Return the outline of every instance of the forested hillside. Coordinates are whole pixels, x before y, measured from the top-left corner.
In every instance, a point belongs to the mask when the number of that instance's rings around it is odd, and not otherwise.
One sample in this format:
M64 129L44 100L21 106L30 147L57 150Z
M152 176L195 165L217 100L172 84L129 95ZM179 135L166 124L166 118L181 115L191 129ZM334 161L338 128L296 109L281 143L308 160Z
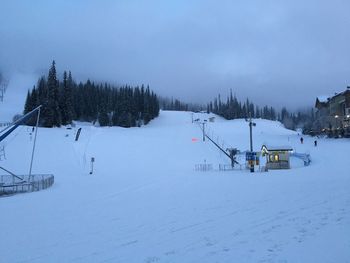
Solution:
M24 108L24 113L27 113L39 105L44 105L41 112L40 125L46 127L56 127L69 124L74 120L94 122L98 121L101 126L113 126L130 127L139 126L147 123L159 115L159 102L156 94L148 87L132 87L127 85L120 87L108 84L98 84L88 80L84 83L77 84L73 79L71 72L64 71L62 82L57 77L55 62L53 61L47 77L43 76L39 79L37 84L28 92Z

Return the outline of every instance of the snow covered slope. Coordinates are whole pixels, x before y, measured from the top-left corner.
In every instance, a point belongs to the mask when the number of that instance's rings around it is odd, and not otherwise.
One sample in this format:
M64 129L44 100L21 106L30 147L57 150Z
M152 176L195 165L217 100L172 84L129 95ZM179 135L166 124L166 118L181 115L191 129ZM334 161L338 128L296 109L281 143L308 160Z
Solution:
M281 145L289 144L300 152L309 152L314 160L309 167L295 166L289 170L252 174L247 171L221 171L195 172L194 165L205 161L217 168L218 163L230 163L209 141L201 142L201 131L197 124L191 124L191 114L184 112L161 112L160 116L145 127L126 129L114 127L108 128L99 128L83 125L80 141L74 142L75 130L59 129L40 129L34 168L35 173L54 173L56 182L52 188L39 192L0 198L1 221L0 262L211 262L349 262L350 254L350 174L347 165L350 140L319 139L319 146L315 149L312 137L304 137L304 144L300 146L299 137L295 132L284 129L279 123L259 119L254 130L254 149L260 149L262 143ZM7 142L6 151L7 159L0 164L18 174L27 173L32 142L27 127L21 127ZM207 129L227 145L236 147L243 151L249 148L248 124L243 120L226 121L216 117L216 122L207 124ZM89 175L91 157L95 158L94 175ZM206 114L196 114L200 119Z

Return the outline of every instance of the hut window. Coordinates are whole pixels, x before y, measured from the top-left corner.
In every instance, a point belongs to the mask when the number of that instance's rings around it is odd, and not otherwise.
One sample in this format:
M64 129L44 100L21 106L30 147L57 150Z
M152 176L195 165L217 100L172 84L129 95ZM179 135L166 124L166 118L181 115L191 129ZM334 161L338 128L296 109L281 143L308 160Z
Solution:
M269 156L270 162L279 162L279 155L277 154L272 154Z

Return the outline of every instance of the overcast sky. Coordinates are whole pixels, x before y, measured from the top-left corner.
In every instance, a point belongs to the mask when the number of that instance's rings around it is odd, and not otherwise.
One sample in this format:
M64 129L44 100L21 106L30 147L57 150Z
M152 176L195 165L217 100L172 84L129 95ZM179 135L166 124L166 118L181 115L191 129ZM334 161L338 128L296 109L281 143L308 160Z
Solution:
M78 0L73 1L55 0L1 0L0 11L0 69L9 75L15 72L45 74L52 60L56 60L58 71L69 69L77 80L109 81L114 83L147 84L160 95L177 97L189 102L207 102L219 93L224 97L232 90L243 100L248 97L257 103L294 108L313 105L316 95L330 94L343 90L350 84L350 0L288 0L284 1L254 0L180 0L166 1L102 0L98 1Z

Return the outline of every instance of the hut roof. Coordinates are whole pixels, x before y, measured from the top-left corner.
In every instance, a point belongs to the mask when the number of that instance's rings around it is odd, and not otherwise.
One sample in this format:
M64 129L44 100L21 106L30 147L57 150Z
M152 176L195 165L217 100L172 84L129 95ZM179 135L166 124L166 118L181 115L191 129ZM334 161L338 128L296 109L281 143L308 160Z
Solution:
M266 145L266 144L262 146L262 149L266 148L265 149L268 151L291 151L293 150L291 146L276 146Z

